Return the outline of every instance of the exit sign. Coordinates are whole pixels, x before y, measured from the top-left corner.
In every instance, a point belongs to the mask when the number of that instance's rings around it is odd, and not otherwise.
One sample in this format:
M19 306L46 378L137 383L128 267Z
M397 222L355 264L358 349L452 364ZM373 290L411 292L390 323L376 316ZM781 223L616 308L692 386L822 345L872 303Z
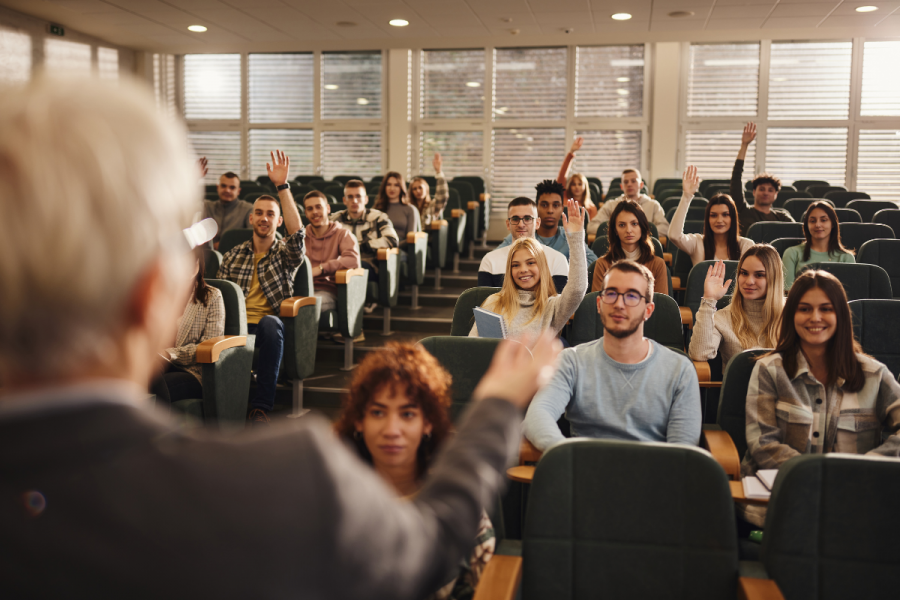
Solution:
M65 31L63 27L59 25L50 24L48 28L51 35L55 35L61 37L65 35Z

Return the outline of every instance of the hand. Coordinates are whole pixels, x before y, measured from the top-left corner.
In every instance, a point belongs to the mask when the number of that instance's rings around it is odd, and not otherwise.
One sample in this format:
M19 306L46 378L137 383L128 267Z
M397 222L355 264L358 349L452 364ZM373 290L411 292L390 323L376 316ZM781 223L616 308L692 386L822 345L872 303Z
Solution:
M521 408L525 408L538 390L550 380L555 372L557 358L562 349L562 345L556 335L549 329L543 332L532 345L530 340L504 340L498 345L488 369L473 393L474 399L479 400L486 398L502 398ZM528 347L534 348L529 352Z
M757 128L756 123L750 122L745 125L743 130L742 139L742 146L748 146L756 137L757 132Z
M277 150L270 153L272 158L272 164L266 163L267 174L274 185L279 186L287 183L289 168L289 158L283 151Z
M206 157L201 157L198 161L198 166L201 174L199 178L204 179L208 172L208 161Z
M584 222L586 211L578 202L571 198L567 200L567 210L569 217L566 216L566 211L564 211L561 217L564 228L568 233L576 233L584 229Z
M704 290L703 297L709 299L717 301L726 295L732 281L731 279L723 283L725 272L725 266L723 261L717 261L709 267L704 284Z
M573 154L579 150L582 146L584 142L584 137L578 136L574 140L569 152Z
M683 177L683 194L692 197L694 196L699 188L700 179L698 173L697 166L689 165L684 172Z
M433 166L436 174L437 174L442 172L442 158L440 153L435 152L433 160Z

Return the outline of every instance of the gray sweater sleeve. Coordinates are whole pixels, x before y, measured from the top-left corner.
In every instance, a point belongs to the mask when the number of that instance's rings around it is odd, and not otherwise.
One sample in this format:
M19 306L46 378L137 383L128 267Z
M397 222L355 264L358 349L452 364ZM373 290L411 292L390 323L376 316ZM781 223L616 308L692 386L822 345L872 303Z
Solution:
M570 257L568 277L568 281L562 293L556 298L551 307L551 315L550 326L557 334L577 309L584 297L587 289L587 260L584 245L584 230L574 233L566 233Z
M695 446L699 444L702 425L702 419L698 377L690 361L681 357L680 363L682 367L668 419L667 430L667 442L691 445Z
M567 348L560 356L558 369L549 383L540 390L532 401L527 411L524 423L524 433L526 438L542 452L565 439L557 424L560 417L564 414L569 403L574 395L577 383L577 368L575 351Z

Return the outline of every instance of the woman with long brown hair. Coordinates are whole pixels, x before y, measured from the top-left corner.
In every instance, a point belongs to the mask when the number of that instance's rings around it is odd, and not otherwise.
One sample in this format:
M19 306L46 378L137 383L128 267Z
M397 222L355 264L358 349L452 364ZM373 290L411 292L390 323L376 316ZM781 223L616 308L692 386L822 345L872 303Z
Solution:
M399 173L391 171L387 173L381 183L373 208L386 213L391 221L399 238L399 247L404 248L407 244L407 232L418 232L422 230L419 211L411 202L403 176Z
M853 251L846 248L841 243L839 222L833 206L828 201L818 201L811 204L806 211L803 218L803 231L805 238L805 242L787 249L784 255L785 289L789 289L796 278L808 264L822 262L855 263Z
M608 232L609 248L606 254L597 260L594 268L591 291L602 291L604 284L604 278L611 265L620 260L631 259L647 267L655 278L654 292L668 294L667 268L662 258L655 255L654 246L650 239L649 221L640 205L634 201L623 199L617 204L612 213Z

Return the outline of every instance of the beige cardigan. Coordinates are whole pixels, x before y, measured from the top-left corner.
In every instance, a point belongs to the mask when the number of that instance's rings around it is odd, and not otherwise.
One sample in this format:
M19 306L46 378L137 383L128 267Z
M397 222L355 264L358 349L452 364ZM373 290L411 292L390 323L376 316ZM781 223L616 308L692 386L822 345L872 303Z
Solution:
M721 352L723 369L732 357L749 348L743 348L732 328L731 309L730 305L718 312L716 308L716 303L713 299L702 298L700 307L697 313L688 352L691 359L697 361L707 361L712 359ZM744 308L754 334L758 337L763 328L763 307L765 300L744 300Z

